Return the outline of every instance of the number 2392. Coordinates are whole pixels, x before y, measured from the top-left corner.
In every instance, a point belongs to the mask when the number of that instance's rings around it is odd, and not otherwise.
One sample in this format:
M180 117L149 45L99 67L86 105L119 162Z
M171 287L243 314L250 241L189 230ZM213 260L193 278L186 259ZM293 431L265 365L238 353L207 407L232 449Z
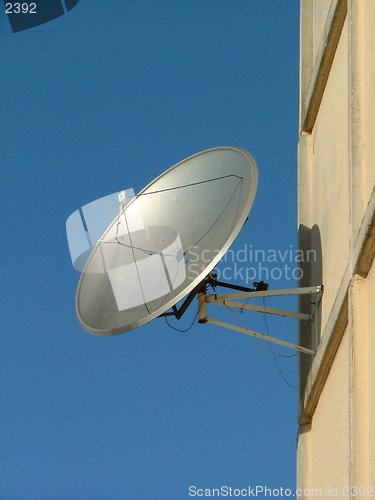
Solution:
M36 3L30 3L30 4L25 2L23 3L13 3L9 2L5 4L6 14L35 14L36 12Z

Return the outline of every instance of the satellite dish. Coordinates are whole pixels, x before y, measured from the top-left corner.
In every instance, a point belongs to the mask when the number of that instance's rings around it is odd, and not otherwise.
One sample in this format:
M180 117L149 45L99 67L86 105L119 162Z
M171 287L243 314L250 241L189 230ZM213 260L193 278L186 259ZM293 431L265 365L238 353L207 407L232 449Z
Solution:
M258 173L255 160L246 150L234 147L218 147L198 153L180 162L163 173L148 185L127 204L120 205L119 213L97 242L85 266L78 285L76 297L76 309L79 320L84 329L98 335L111 335L128 331L144 324L164 313L201 283L220 260L236 237L246 220L256 193Z

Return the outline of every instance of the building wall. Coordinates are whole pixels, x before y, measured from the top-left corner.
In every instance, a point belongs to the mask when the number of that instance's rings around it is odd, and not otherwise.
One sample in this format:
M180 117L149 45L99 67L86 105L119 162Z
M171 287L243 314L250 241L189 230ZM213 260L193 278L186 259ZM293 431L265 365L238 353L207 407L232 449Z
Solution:
M299 243L302 250L315 249L316 259L305 262L301 286L324 284L324 292L319 313L313 323L300 322L300 344L316 349L316 356L300 355L300 423L297 451L297 486L306 489L321 488L323 498L328 497L329 488L336 488L338 498L371 498L371 493L355 487L373 488L375 498L375 272L374 267L375 239L375 0L301 0L300 115L298 210L299 218ZM311 304L309 299L301 299L300 307L303 312L311 312ZM306 492L305 498L314 498Z
M313 481L310 488L319 488L325 491L334 486L342 487L348 484L349 472L349 441L341 438L349 433L349 424L347 416L349 412L349 378L347 374L347 362L349 355L349 337L346 331L338 349L335 361L335 370L329 374L321 394L319 403L314 414L313 438L311 452L312 474ZM329 431L329 439L327 439L327 431Z

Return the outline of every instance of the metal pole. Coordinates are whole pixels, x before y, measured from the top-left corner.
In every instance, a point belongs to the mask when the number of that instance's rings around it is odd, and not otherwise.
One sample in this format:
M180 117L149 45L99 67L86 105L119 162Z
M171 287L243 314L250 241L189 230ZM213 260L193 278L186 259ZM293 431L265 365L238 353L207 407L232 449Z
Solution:
M198 323L202 324L207 322L206 299L206 291L205 286L202 291L198 293Z
M206 318L206 322L208 322L224 328L229 329L243 333L265 341L275 343L307 354L314 355L315 351L280 339L256 332L252 330L235 325L225 322L213 319L214 318Z

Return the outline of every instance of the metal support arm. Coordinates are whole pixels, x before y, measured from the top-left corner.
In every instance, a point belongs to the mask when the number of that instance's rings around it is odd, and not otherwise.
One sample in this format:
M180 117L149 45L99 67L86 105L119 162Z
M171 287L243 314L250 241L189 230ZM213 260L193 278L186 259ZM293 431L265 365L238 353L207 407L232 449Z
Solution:
M210 323L229 329L243 333L247 334L256 338L281 345L289 348L294 349L300 352L312 355L315 354L315 351L280 339L263 334L256 332L252 330L229 323L210 318L206 318L206 322Z
M233 307L241 309L286 317L290 317L301 320L314 321L316 311L320 303L323 291L323 286L315 286L313 287L306 287L276 290L247 291L223 294L200 294L199 310L198 313L200 323L211 323L229 329L247 334L262 340L278 344L307 354L314 355L315 351L305 347L267 335L239 326L207 317L206 310L206 305L209 304L226 307ZM237 300L270 296L302 295L307 294L315 295L314 307L312 313L308 314L281 309L273 308L250 304L233 300Z
M317 309L320 303L323 292L323 286L302 287L277 290L267 290L268 286L265 282L254 283L255 289L218 281L215 277L208 276L190 292L180 307L173 306L172 311L163 313L161 316L173 316L178 320L182 317L185 312L194 299L197 294L198 298L198 323L203 324L208 322L222 327L247 334L266 341L271 342L305 353L313 355L316 351L289 342L242 327L229 323L207 317L207 305L212 304L218 306L239 308L240 309L293 318L300 320L314 321ZM308 294L315 296L314 305L312 312L308 314L280 309L245 303L239 300L276 296L301 295ZM210 285L215 291L218 286L234 290L234 293L215 294L207 294L207 289Z

